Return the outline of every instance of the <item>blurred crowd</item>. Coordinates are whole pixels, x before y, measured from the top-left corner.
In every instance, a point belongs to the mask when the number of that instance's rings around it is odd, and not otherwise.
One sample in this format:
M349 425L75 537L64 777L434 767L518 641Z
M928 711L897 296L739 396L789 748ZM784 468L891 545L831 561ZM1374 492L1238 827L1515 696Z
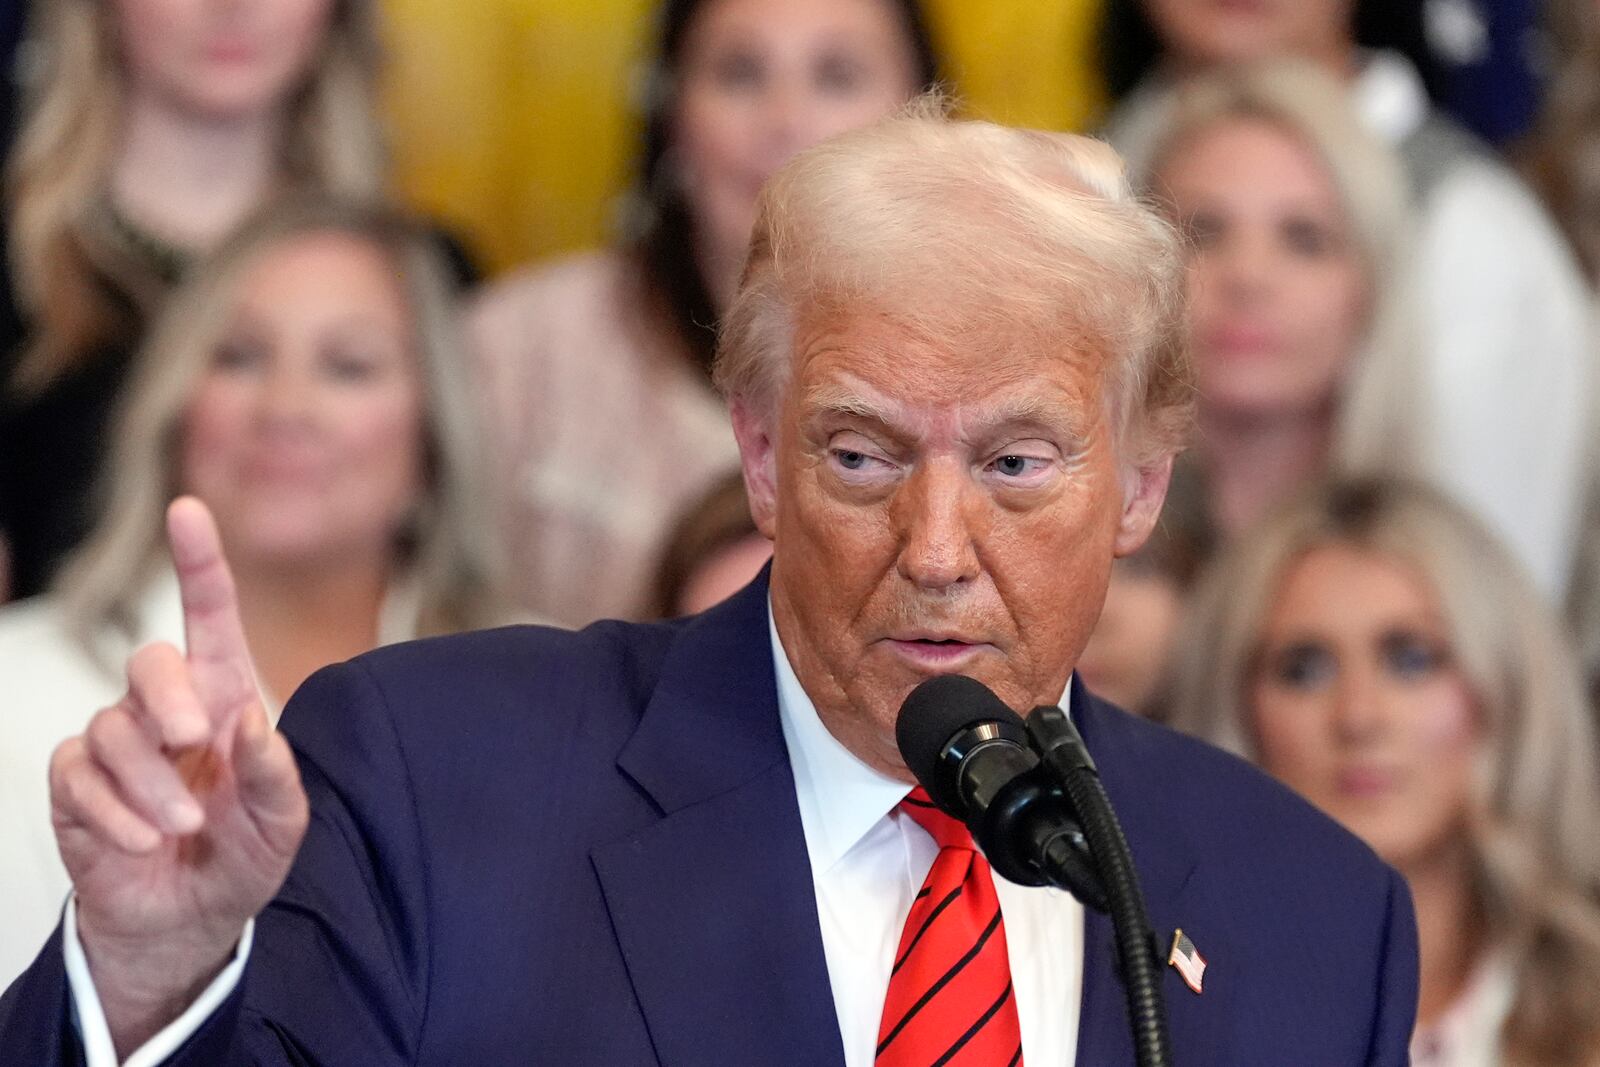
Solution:
M399 192L383 110L385 20L411 10L370 0L41 0L0 9L6 156L0 259L0 820L0 987L20 971L54 922L67 886L49 831L44 769L51 748L122 692L122 662L140 643L183 636L162 515L177 494L200 496L218 519L264 695L275 708L315 669L387 642L518 620L580 626L602 617L674 617L712 605L755 576L770 553L746 506L733 431L709 377L720 315L735 291L763 180L795 153L937 89L965 99L942 21L915 0L666 0L648 17L650 43L634 71L634 170L605 245L490 273L474 253L485 236ZM1079 675L1096 692L1251 759L1359 835L1408 879L1419 914L1423 987L1413 1062L1426 1065L1600 1065L1600 403L1600 4L1593 0L1086 0L1070 7L1094 47L1069 62L1109 107L1096 127L1185 239L1198 415L1155 538L1116 567Z

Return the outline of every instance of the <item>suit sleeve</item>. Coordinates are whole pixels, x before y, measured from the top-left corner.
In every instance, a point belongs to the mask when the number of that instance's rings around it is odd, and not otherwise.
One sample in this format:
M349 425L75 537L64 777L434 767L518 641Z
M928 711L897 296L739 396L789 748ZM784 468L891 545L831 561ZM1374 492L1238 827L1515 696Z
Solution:
M1402 877L1391 869L1389 873L1388 909L1378 974L1376 1003L1371 1045L1367 1059L1368 1067L1408 1067L1409 1047L1416 1019L1419 973L1417 932L1411 895Z
M326 669L309 679L287 708L281 726L293 744L311 806L309 830L284 887L256 922L253 946L238 987L163 1067L393 1067L413 1063L427 1004L426 881L420 830L406 760L383 693L363 664L354 663ZM43 952L0 1002L0 1062L79 1067L85 1060L71 1012L60 929Z

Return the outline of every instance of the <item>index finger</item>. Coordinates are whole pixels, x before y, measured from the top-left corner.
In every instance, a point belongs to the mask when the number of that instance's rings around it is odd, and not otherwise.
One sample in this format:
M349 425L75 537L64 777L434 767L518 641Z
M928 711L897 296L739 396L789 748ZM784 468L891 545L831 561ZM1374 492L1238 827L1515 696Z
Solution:
M241 703L254 696L254 669L240 618L234 581L224 556L217 527L207 507L194 497L179 497L169 507L167 515L168 538L178 579L184 620L187 657L194 671L196 690L208 706L214 702Z

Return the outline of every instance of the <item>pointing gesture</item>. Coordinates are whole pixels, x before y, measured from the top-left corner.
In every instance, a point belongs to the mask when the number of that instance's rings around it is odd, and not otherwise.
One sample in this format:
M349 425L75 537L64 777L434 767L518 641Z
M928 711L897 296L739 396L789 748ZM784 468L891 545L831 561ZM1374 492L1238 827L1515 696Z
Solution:
M58 845L75 889L80 935L119 1055L125 1055L174 1019L225 964L246 922L263 908L282 884L307 826L307 802L288 744L272 730L256 686L232 580L211 515L198 500L181 497L167 511L168 535L181 591L188 654L164 642L145 646L129 658L127 694L94 717L83 735L66 740L52 756L50 775L52 817Z

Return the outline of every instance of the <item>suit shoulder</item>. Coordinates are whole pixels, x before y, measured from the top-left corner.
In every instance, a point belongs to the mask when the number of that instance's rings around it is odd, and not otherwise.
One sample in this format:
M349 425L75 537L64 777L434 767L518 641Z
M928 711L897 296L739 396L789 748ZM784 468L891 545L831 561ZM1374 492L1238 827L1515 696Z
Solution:
M330 670L365 677L378 691L391 717L400 722L416 716L437 726L439 719L477 721L507 714L522 718L566 715L580 711L591 723L608 715L634 722L650 696L663 658L678 629L676 623L644 624L604 621L575 632L550 626L522 625L414 640L381 647Z

